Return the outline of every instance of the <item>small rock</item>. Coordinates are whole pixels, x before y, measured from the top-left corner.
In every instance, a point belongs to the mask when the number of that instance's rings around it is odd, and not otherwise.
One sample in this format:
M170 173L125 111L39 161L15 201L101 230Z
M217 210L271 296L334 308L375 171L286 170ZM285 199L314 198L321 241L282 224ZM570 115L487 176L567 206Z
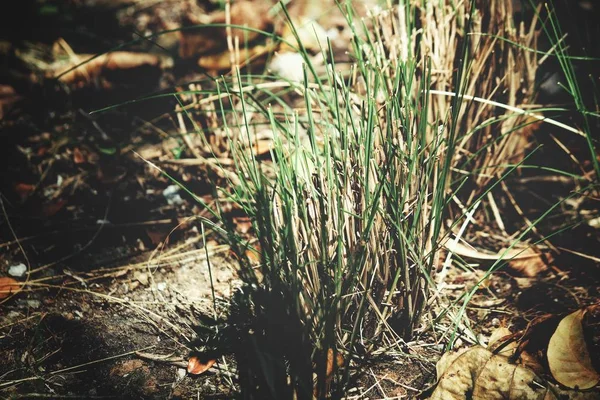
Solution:
M166 289L167 285L165 282L161 282L157 284L157 289L160 291L164 291Z
M148 285L149 281L149 278L148 273L140 271L136 271L135 273L134 271L134 278L138 281L143 285L145 286Z
M27 300L26 303L29 307L36 309L37 309L41 306L41 302L38 300Z
M282 52L284 53L279 53L274 56L269 65L269 70L275 74L279 75L283 78L295 82L304 82L304 59L300 54L292 52Z
M27 266L22 263L15 265L9 267L8 274L14 277L22 277L25 273L27 270Z
M162 193L166 200L169 205L178 205L183 203L183 199L180 196L178 192L179 192L180 188L178 185L171 185L164 189Z

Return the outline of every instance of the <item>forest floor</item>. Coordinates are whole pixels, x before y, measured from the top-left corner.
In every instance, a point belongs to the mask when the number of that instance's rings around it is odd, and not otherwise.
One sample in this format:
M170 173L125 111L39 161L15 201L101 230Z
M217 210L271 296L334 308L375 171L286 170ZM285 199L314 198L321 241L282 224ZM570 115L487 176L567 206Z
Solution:
M202 375L187 374L186 368L194 347L195 333L203 315L226 310L229 297L239 284L233 254L194 218L204 212L194 199L141 159L150 160L184 183L189 190L210 203L212 192L206 180L220 178L211 167L196 160L184 143L164 133L177 131L178 123L168 113L177 103L169 96L89 115L90 111L203 78L219 69L208 60L202 69L183 56L165 57L186 46L199 46L192 38L182 39L175 34L162 35L155 43L137 43L138 49L153 56L152 61L130 60L136 68L118 68L101 77L72 85L51 82L23 61L25 53L41 64L58 45L61 53L96 54L125 41L157 31L177 27L191 20L189 2L144 2L83 0L46 4L43 12L24 1L21 28L4 35L0 62L7 67L0 77L0 265L0 277L11 277L24 284L20 292L0 303L0 398L99 398L148 399L232 398L235 391L233 360L224 358ZM550 238L554 250L535 274L524 275L509 268L494 274L474 296L466 312L476 337L487 337L499 325L523 330L536 316L564 314L600 301L600 200L589 198L565 205L539 226L540 234L552 232L565 221L591 216L588 220ZM355 387L348 398L413 398L435 381L435 364L445 347L426 332L407 345L407 353L380 354L355 374ZM571 181L526 170L508 182L511 196L497 202L508 231L523 224L523 218L534 219L547 205L577 189ZM447 278L449 298L457 298L485 275L486 261L478 261L475 272L452 267ZM549 139L540 139L548 145L534 157L555 158L570 167L572 157L585 159L585 144L564 139L572 154L567 154ZM240 211L232 208L227 215L241 234L248 234L250 224ZM339 29L339 20L331 16L323 29ZM220 54L219 42L202 51ZM482 244L489 232L482 232Z

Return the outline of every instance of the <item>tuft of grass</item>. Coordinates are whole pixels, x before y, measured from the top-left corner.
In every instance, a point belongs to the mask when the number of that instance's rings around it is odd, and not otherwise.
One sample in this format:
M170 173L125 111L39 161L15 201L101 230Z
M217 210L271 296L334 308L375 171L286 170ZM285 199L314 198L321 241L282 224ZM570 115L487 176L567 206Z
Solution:
M243 398L320 398L343 393L349 382L352 363L383 347L392 347L411 339L420 323L428 300L436 289L433 276L439 265L441 246L447 234L489 190L489 186L516 168L506 167L506 158L518 166L525 156L514 151L523 139L515 133L524 123L524 116L466 100L465 95L499 99L510 108L529 100L535 73L534 53L523 52L506 42L480 33L494 31L523 46L534 46L534 31L512 26L512 11L504 3L483 9L476 3L447 1L435 6L429 2L401 1L399 5L363 20L356 17L350 1L339 5L352 31L352 64L344 72L337 66L330 43L322 43L323 58L330 61L321 75L292 24L290 28L298 42L296 48L304 60L304 81L280 84L294 92L277 93L277 85L265 85L235 69L233 76L220 78L214 91L215 109L221 114L222 130L217 134L234 160L237 178L231 188L215 188L216 196L232 202L251 218L255 241L242 237L218 210L214 211L218 222L206 220L223 233L240 263L240 275L245 284L235 296L226 329L219 332L219 346L235 354ZM267 130L273 139L270 161L262 161L255 152L257 138ZM466 206L457 212L450 204L458 194ZM432 95L432 91L452 91L453 96ZM284 6L281 12L291 21ZM193 121L193 112L184 112Z

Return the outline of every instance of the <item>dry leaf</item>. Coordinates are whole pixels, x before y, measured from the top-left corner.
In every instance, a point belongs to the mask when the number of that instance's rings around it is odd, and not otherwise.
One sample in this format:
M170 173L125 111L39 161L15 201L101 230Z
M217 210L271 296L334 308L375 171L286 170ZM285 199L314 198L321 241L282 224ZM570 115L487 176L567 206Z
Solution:
M30 195L34 193L36 186L31 184L21 183L19 183L15 185L14 190L21 200L21 201L25 201Z
M438 377L438 384L429 400L447 400L451 399L460 400L468 398L483 400L521 399L550 400L556 398L546 386L542 385L543 381L532 371L522 366L511 364L506 356L495 355L484 347L477 346L454 353L445 353L436 366ZM471 394L469 398L467 394Z
M508 265L512 270L517 272L526 277L535 277L540 273L547 270L548 268L547 262L551 262L553 260L547 260L541 252L538 252L531 248L529 248L520 253L524 256L529 256L526 258L516 258L509 261ZM549 258L549 254L545 256Z
M489 340L488 348L493 351L497 354L508 357L512 355L518 347L516 342L514 341L509 342L505 345L503 344L509 340L513 337L512 333L508 328L504 327L500 327L495 330L492 333ZM498 347L503 346L500 350L496 352L495 349L500 348Z
M560 383L568 388L588 389L593 387L600 382L600 374L593 368L584 335L582 321L586 313L587 309L580 309L570 314L561 320L556 330L550 339L547 353L548 363L553 377Z
M145 231L148 237L153 245L157 246L163 243L167 238L169 234L170 230L166 229L154 228L146 228Z
M81 151L78 147L75 147L73 150L73 160L75 164L81 164L86 162L86 160Z
M231 68L231 59L229 51L225 50L225 51L215 54L204 55L199 58L198 63L199 66L207 70L214 71L225 70ZM240 50L239 55L240 56L238 62L242 65L254 58L268 53L272 48L272 46L257 45L248 49Z
M12 278L8 277L0 277L0 299L6 298L17 293L21 290L21 286L18 281Z
M147 66L159 69L163 67L163 61L159 56L151 54L121 51L118 51L100 55L93 59L94 55L88 54L78 55L76 58L66 65L62 62L51 67L48 73L49 77L56 78L58 76L60 81L67 84L82 83L89 83L100 76L107 71L124 70L128 70L140 67ZM73 70L69 71L70 69L87 60L91 60Z
M260 243L253 244L253 248L248 248L245 252L245 254L251 262L256 264L260 263L261 259L261 248Z
M201 361L199 357L195 356L191 356L188 362L187 372L191 374L198 375L203 373L212 367L215 363L217 359L209 359L205 361Z
M271 150L273 147L273 141L270 139L261 139L256 141L253 145L253 149L256 155L262 155L269 154Z
M502 250L494 254L483 253L471 247L466 246L449 239L442 245L448 250L460 256L476 259L493 261L500 260L508 260L509 267L525 276L532 277L547 269L546 262L542 253L531 248Z
M67 200L61 199L58 200L49 202L49 203L43 205L42 210L42 214L46 217L51 217L55 215L67 204Z
M333 377L334 370L336 369L342 368L344 364L344 360L341 354L338 351L335 356L335 360L336 368L334 369L334 351L330 348L328 351L327 355L326 378L326 383L330 383Z
M179 32L180 42L179 51L181 58L189 58L206 53L213 53L227 48L227 32L224 26L193 29L184 29ZM232 4L230 11L232 25L246 26L253 29L268 31L272 23L268 10L271 6L267 2L259 1L255 2L249 1L240 1ZM219 11L208 16L197 16L193 14L186 15L183 24L185 28L195 25L226 24L226 16L224 11ZM231 32L234 40L238 40L240 48L244 48L246 43L255 40L260 34L251 30L231 28Z

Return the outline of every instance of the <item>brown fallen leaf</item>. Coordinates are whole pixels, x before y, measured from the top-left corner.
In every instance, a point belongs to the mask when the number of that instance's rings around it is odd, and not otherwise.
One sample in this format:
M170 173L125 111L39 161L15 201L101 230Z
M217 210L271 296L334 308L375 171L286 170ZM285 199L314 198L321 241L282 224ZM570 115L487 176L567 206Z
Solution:
M584 308L576 311L570 314L561 320L549 341L547 355L549 367L553 377L561 384L569 388L577 388L581 390L592 388L600 382L600 373L594 369L587 346L583 328L582 321L588 309Z
M216 363L216 359L201 360L198 356L191 356L188 362L187 368L187 372L191 374L198 375L203 373L212 367Z
M314 387L313 392L313 396L316 398L323 398L325 397L324 393L328 393L329 392L329 388L334 376L334 372L338 369L343 367L345 362L343 357L338 351L335 355L335 367L334 364L334 349L329 348L327 352L326 376L325 381L325 386L323 389L323 394L320 395L317 386Z
M79 55L69 63L57 62L52 66L47 73L48 77L53 78L57 78L62 82L67 84L84 83L89 83L102 75L107 71L126 70L147 66L159 69L163 67L164 60L159 56L151 54L121 51L117 51L97 56L90 54L83 54ZM72 70L70 69L89 59L89 61Z
M156 246L163 244L167 239L170 232L170 230L163 227L162 229L158 228L146 228L145 231L152 244Z
M521 253L521 255L530 256L529 258L516 258L508 261L509 268L518 273L526 277L534 277L548 269L548 263L553 262L549 254L544 254L531 248L528 248Z
M255 142L252 147L255 154L258 156L269 154L271 150L273 147L273 140L269 139L262 139L255 141Z
M545 372L543 367L537 357L519 348L517 337L522 336L522 332L512 333L507 327L500 327L493 331L489 340L488 349L494 353L508 358L515 363L530 369L535 373L540 376Z
M67 204L67 200L63 199L58 199L45 204L42 207L42 215L46 217L51 217L55 215Z
M245 252L245 254L252 263L256 264L260 263L261 259L261 248L260 243L256 243L251 247L253 248L248 248Z
M480 251L449 239L442 245L448 250L460 256L476 259L493 261L498 260L508 260L508 264L511 269L527 277L533 277L547 269L547 263L545 259L544 254L531 248L502 250L494 254L484 253ZM545 258L550 258L548 254Z
M21 201L25 201L30 195L34 193L36 186L32 184L21 183L17 183L14 187L14 191L19 197Z
M21 290L21 284L13 278L7 277L0 277L0 299L6 298L17 293Z
M214 26L200 27L195 29L190 27L195 25L226 24L226 16L225 11L219 11L207 16L200 16L190 13L184 17L183 24L184 29L179 32L180 43L179 50L180 58L190 58L207 53L214 53L227 48L227 32L224 26ZM268 31L273 22L268 12L270 5L263 1L239 1L232 4L230 11L230 24L244 26L257 30ZM240 48L245 47L246 43L257 39L260 34L253 30L231 28L232 37L239 41Z
M327 354L327 362L326 375L327 383L331 382L335 370L344 367L344 358L338 351L335 355L335 369L334 366L334 351L330 347Z
M509 357L514 353L517 348L517 344L514 340L513 334L508 328L504 327L500 327L495 329L490 336L488 348L496 354L504 356Z
M463 349L455 353L445 353L436 366L438 382L430 400L465 400L468 392L470 398L480 400L502 400L506 399L539 400L556 400L555 396L537 375L529 369L518 365L511 364L506 356L496 355L483 347L475 346L475 347Z
M81 164L85 162L86 162L85 158L82 153L80 149L77 147L76 146L73 150L73 160L75 164Z
M198 60L198 65L202 68L211 71L216 71L225 70L231 68L231 59L229 51L225 50L225 51L215 54L202 55ZM239 58L238 62L243 65L255 58L268 53L274 46L269 46L257 45L248 49L240 50Z

